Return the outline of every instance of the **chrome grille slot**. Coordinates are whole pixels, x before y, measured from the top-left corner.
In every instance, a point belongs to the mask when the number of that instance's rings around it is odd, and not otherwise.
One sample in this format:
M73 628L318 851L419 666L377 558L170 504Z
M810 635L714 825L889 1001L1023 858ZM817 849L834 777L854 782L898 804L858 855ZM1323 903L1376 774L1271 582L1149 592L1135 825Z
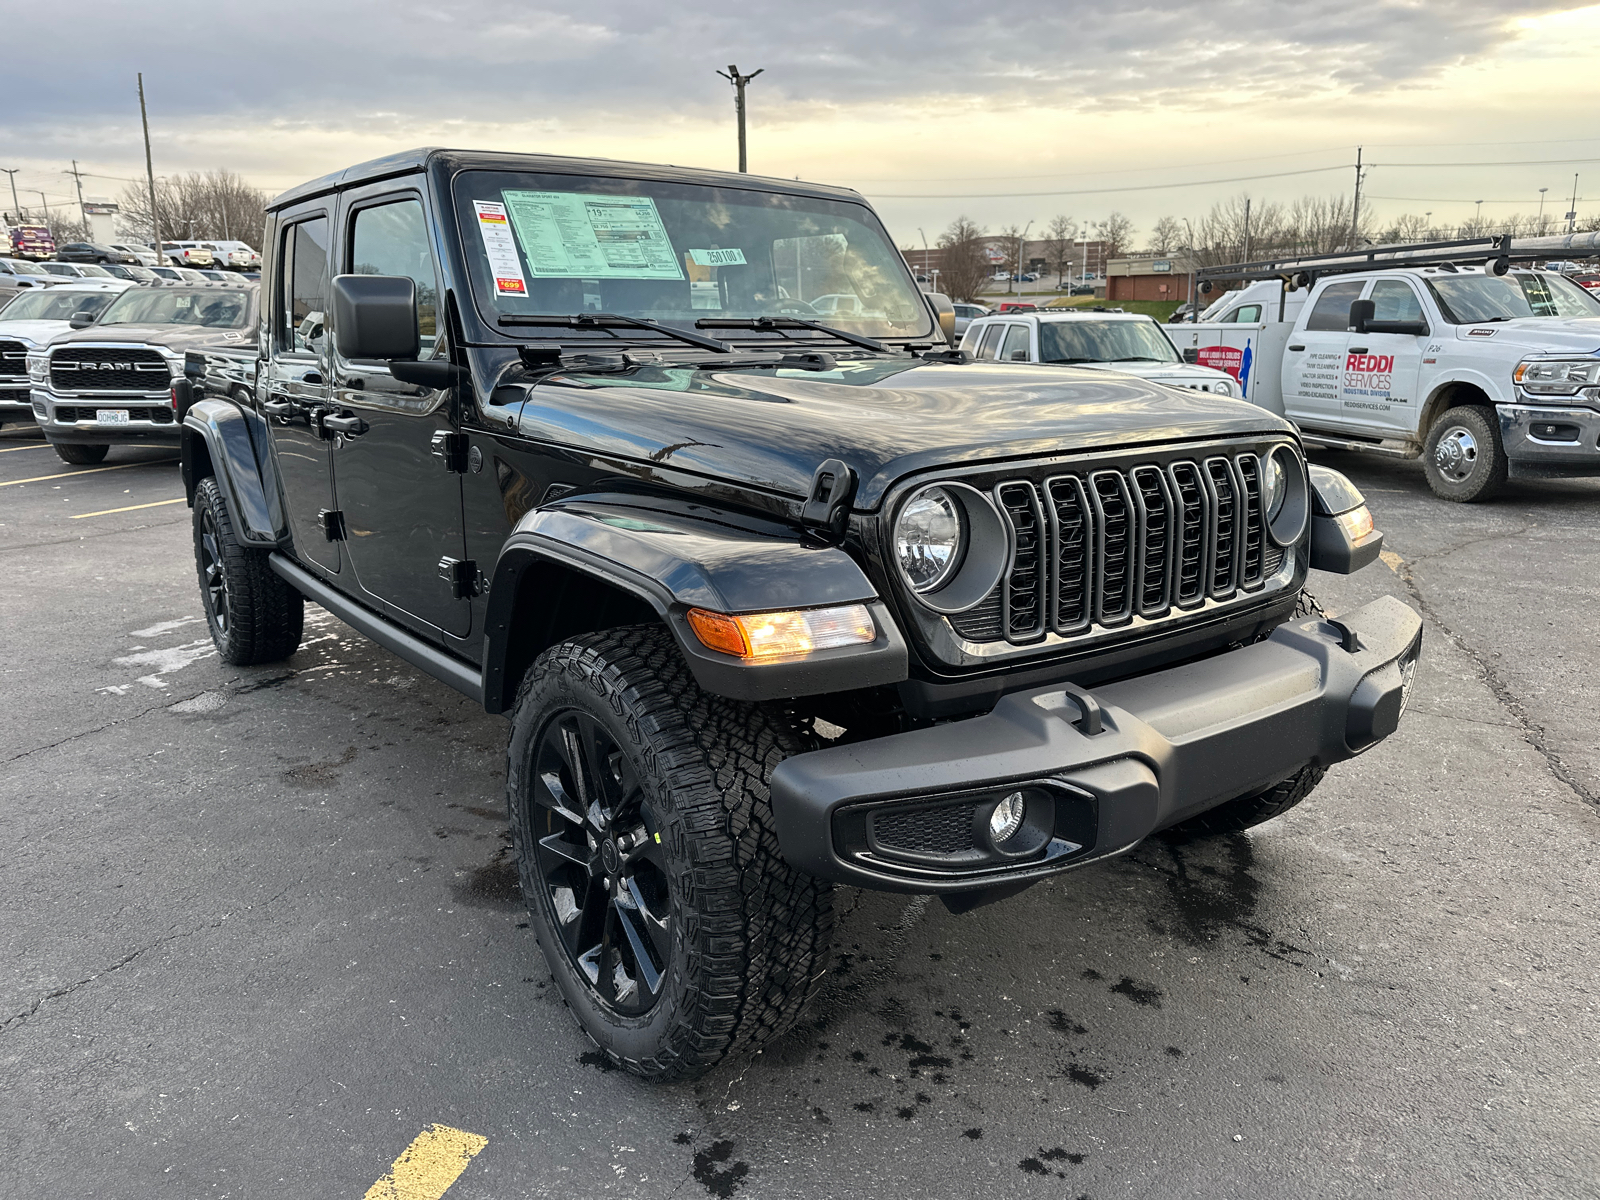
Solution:
M1127 620L1132 614L1137 532L1134 523L1134 511L1127 485L1121 472L1101 471L1090 476L1091 499L1094 506L1097 552L1094 559L1097 586L1096 621L1103 625L1114 625Z
M996 490L1001 509L1010 526L1012 535L1013 559L1002 585L1003 624L1007 641L1022 642L1044 635L1043 618L1044 579L1043 568L1044 520L1038 497L1031 482L1019 481L1000 485Z
M1230 596L1236 589L1236 570L1238 554L1237 505L1238 487L1231 467L1225 458L1212 458L1205 461L1205 477L1213 506L1211 567L1209 572L1208 591L1213 598L1221 599Z
M1139 543L1138 555L1137 610L1141 616L1159 616L1168 608L1172 550L1172 518L1174 506L1164 474L1155 466L1143 466L1131 472L1134 498L1138 509Z
M1092 593L1092 555L1093 525L1090 506L1081 480L1073 475L1050 480L1046 486L1052 517L1051 561L1053 578L1051 627L1058 634L1073 634L1088 628L1093 614Z
M1176 560L1176 594L1173 601L1180 606L1190 606L1202 602L1205 596L1205 583L1209 542L1209 493L1204 484L1198 467L1193 462L1178 462L1169 466L1169 476L1173 485L1178 513L1175 556Z
M1241 455L1236 460L1238 477L1242 485L1242 531L1239 541L1239 583L1243 588L1252 589L1259 587L1262 581L1264 534L1261 488L1261 462L1255 455Z

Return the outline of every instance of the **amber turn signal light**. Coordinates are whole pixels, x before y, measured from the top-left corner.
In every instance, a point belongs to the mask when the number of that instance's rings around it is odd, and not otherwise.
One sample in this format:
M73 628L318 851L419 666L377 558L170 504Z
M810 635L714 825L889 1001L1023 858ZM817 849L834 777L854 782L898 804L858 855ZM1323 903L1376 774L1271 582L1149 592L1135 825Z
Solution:
M872 643L878 634L871 613L864 603L825 608L733 615L697 608L689 609L686 619L698 639L708 648L744 659L782 658L805 654L817 650Z

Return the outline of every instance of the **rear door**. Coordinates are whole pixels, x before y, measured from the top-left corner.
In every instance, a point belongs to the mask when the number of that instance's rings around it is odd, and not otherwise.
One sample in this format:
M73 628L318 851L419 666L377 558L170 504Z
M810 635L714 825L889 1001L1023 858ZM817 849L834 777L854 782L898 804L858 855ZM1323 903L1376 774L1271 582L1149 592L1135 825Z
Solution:
M328 308L330 224L328 211L320 206L280 214L271 296L262 299L269 307L270 350L263 407L269 425L287 515L297 556L334 573L341 568L340 544L329 535L337 532L326 515L335 510L329 442L323 437L320 422L327 410L329 363L324 314Z
M1418 420L1416 395L1423 349L1428 339L1423 335L1368 332L1349 336L1341 392L1342 423L1345 427L1381 436L1408 436L1416 430ZM1424 306L1412 282L1403 278L1374 279L1367 297L1374 302L1376 321L1425 321Z
M432 389L397 381L384 362L342 360L334 349L334 474L349 538L344 548L362 592L394 615L462 637L470 631L470 580L466 579L461 463L462 436L456 420L455 389ZM391 182L346 194L340 222L339 273L408 276L415 282L424 360L444 353L439 277L424 194L414 186L398 188Z
M1366 286L1365 279L1326 281L1310 306L1301 325L1290 335L1284 358L1283 379L1285 413L1291 420L1310 428L1339 428L1343 422L1341 402L1344 370L1349 340L1349 308Z

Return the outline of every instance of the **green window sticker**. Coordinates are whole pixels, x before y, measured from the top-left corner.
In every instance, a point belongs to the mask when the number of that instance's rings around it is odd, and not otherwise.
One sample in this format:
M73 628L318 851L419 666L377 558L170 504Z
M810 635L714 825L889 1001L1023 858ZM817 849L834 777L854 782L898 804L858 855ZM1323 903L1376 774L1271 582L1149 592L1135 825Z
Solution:
M684 276L653 199L648 197L537 191L505 190L502 194L510 221L527 261L531 275L538 278L635 279L682 280Z

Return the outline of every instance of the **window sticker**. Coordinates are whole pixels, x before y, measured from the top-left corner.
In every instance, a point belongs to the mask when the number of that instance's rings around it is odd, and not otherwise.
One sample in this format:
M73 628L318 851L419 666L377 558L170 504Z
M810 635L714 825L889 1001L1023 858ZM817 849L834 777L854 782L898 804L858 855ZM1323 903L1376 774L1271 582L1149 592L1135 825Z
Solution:
M497 295L527 296L527 288L504 205L486 201L474 201L476 213Z
M502 192L510 222L527 258L531 274L537 278L634 279L682 280L684 276L652 197L507 190Z
M692 249L687 252L693 265L709 267L735 265L748 265L742 249L736 248L726 249Z

